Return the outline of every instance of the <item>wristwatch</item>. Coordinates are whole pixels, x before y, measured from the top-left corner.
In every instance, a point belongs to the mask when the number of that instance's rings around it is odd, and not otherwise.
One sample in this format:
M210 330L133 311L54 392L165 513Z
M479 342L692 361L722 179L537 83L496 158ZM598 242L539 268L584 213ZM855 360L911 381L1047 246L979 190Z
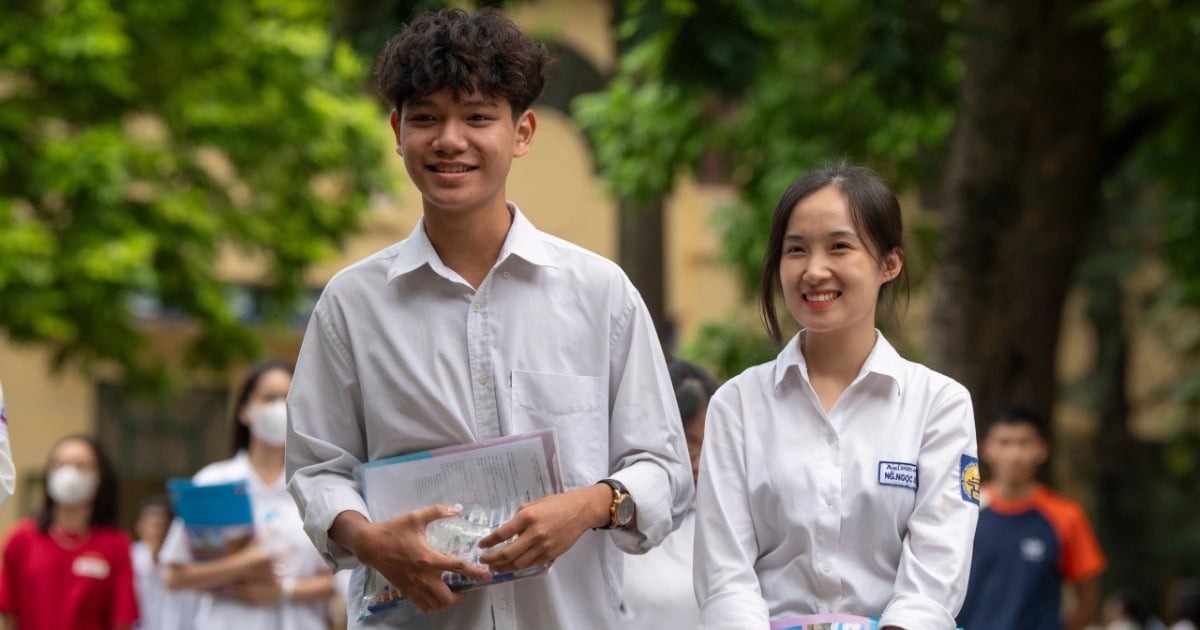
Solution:
M634 518L636 507L634 501L622 483L614 479L604 479L599 482L607 485L612 489L613 497L609 510L610 514L610 522L600 529L616 529L628 525Z

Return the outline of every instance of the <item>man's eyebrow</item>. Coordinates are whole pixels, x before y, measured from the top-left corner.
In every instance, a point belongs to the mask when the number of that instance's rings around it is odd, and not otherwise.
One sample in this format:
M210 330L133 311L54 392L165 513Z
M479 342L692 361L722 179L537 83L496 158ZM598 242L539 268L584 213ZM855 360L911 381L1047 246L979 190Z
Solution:
M461 104L465 106L476 106L495 107L500 105L500 100L495 98L478 97L462 101Z

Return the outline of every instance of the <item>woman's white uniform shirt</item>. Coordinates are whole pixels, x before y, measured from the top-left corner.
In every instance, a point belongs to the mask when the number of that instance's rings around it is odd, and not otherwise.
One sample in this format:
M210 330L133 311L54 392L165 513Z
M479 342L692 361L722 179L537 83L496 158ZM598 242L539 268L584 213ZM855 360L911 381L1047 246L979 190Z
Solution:
M328 567L305 533L298 509L286 488L282 474L274 484L266 485L253 470L246 453L242 450L234 458L211 464L200 470L192 479L196 484L214 484L246 480L253 512L256 540L269 548L280 550L282 561L277 569L285 578L302 579L329 572ZM246 628L277 628L283 630L327 630L328 624L325 600L283 602L274 606L255 606L230 597L204 593L197 609L196 630L222 630ZM160 563L165 564L183 564L193 562L182 520L176 518L160 551Z
M968 391L956 381L901 357L881 334L857 377L826 414L812 386L800 344L803 332L792 339L774 361L750 368L721 387L710 402L698 482L695 582L704 628L767 628L770 619L822 613L847 613L882 618L880 623L915 630L951 629L965 596L978 509L979 482L975 428Z

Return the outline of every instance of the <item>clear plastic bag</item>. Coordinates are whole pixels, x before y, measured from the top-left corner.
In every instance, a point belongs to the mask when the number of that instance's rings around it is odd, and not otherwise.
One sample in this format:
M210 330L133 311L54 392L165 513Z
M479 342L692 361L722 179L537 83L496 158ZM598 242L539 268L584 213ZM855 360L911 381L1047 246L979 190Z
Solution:
M501 506L487 507L477 505L455 506L461 508L457 515L434 521L426 527L426 542L434 550L474 565L480 565L480 556L501 550L511 543L511 539L485 550L479 548L479 541L515 515L520 506L513 503ZM362 603L359 619L366 619L381 614L414 606L377 571L368 568L364 586ZM454 591L462 591L544 573L550 565L538 565L513 573L493 574L491 581L483 582L452 572L443 573L442 580Z

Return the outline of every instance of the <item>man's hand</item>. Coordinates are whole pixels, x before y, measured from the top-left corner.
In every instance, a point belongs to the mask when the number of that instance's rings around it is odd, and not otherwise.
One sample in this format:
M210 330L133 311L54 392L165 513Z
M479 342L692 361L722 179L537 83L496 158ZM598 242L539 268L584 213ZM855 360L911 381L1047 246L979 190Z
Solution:
M582 534L589 529L606 525L609 521L608 508L611 504L612 490L606 485L599 484L542 498L522 506L513 518L480 541L479 546L485 550L515 536L515 540L502 550L484 555L479 559L497 573L513 572L553 560L571 548Z
M423 612L442 610L460 601L465 595L452 592L441 578L443 571L455 572L477 580L489 580L492 574L486 569L434 551L426 544L426 527L431 521L456 515L459 510L443 505L436 505L394 517L380 523L371 523L357 513L345 512L339 515L330 534L354 553L363 564L376 570Z

